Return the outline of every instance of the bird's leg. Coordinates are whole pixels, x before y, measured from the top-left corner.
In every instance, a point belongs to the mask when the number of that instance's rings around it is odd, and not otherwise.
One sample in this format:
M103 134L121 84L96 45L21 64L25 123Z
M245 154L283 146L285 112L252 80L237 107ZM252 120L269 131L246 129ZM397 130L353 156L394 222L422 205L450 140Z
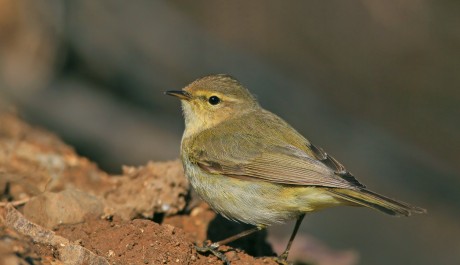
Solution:
M234 241L238 239L246 236L258 231L262 230L265 227L259 226L257 226L252 228L241 232L235 235L219 241L212 244L213 245L217 248L218 247L222 245L224 245Z
M288 257L291 246L294 239L303 220L305 216L305 214L303 214L299 216L296 222L295 226L288 243L286 248L284 252L276 259L278 263L285 264Z
M234 241L240 238L244 237L253 233L257 231L259 231L265 228L266 227L261 226L257 226L239 233L235 235L220 241L201 247L195 245L195 249L199 252L203 253L210 252L223 261L227 265L231 264L230 263L225 255L217 250L220 246Z

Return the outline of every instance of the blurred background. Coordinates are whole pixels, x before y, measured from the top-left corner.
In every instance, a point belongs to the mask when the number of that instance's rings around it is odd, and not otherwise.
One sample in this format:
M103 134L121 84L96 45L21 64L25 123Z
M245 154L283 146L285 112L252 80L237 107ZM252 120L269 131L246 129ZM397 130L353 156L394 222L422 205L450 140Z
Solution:
M264 1L260 0L244 1L151 1L81 0L77 1L39 0L0 0L0 109L16 109L28 122L54 131L81 154L97 162L101 168L112 173L120 172L121 165L141 165L150 160L177 159L183 124L179 102L163 95L162 91L181 88L198 77L213 73L227 73L236 77L256 95L263 106L281 116L317 145L333 155L372 190L427 208L429 214L407 218L392 218L367 209L349 208L332 209L307 217L301 228L302 235L295 241L292 257L304 258L324 264L460 264L460 2L419 0L397 1ZM292 224L270 228L270 239L278 251L282 251L292 228ZM308 242L319 242L335 250L336 258L322 259Z

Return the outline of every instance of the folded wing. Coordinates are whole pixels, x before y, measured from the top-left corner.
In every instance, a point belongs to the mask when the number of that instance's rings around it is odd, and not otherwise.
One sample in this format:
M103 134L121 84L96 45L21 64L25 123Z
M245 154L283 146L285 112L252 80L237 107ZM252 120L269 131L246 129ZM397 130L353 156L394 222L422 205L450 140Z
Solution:
M218 174L241 179L252 180L261 180L279 184L309 186L317 186L339 188L354 189L364 187L334 159L326 154L321 149L315 148L311 153L315 154L315 157L307 154L307 152L289 144L281 144L273 143L265 144L251 134L238 134L230 135L221 135L219 139L212 137L208 137L206 144L200 151L195 154L192 160L204 170L212 174ZM234 143L232 146L227 143ZM326 163L332 163L330 166Z

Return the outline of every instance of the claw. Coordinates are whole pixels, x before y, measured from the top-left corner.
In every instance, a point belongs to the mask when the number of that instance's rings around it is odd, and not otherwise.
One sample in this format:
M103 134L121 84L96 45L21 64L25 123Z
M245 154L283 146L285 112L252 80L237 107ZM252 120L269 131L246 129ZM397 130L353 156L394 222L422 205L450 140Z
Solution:
M217 250L219 246L219 244L217 243L211 243L213 244L205 245L202 247L200 247L196 245L194 246L197 251L198 252L202 253L206 253L210 252L215 256L224 262L225 265L231 265L227 257L221 252Z

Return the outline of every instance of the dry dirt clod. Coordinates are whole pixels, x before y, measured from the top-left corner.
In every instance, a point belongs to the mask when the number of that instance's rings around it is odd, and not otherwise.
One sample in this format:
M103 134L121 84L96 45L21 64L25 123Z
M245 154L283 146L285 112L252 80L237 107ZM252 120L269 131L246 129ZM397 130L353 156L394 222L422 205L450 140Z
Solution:
M188 264L192 265L223 264L220 260L210 254L202 255L193 248L193 242L202 242L215 234L221 237L223 231L235 234L239 232L238 225L223 222L205 203L191 203L184 209L189 194L188 185L179 161L150 163L140 167L125 167L123 175L111 177L88 160L77 155L73 149L48 132L36 129L19 120L13 115L4 115L0 114L0 193L9 185L8 194L0 194L0 200L10 200L19 201L26 198L31 200L21 209L25 212L25 217L12 206L0 207L0 264L25 264L31 260L37 265L54 264L112 264L116 265L135 264ZM243 252L231 251L223 255L235 265L252 264L277 264L271 259L257 259ZM242 248L246 251L266 243L263 233L258 239L239 240L249 245ZM55 229L54 232L38 225L33 222ZM155 217L156 222L146 219L133 219ZM105 214L100 214L103 207Z
M89 194L72 188L67 189L57 193L53 192L46 192L29 200L24 207L24 215L31 221L49 229L61 224L73 224L83 222L87 216L101 216L103 213L103 203L101 199Z
M188 182L184 177L181 163L177 160L176 161L164 162L160 163L150 162L147 165L138 167L123 167L124 171L122 176L114 176L117 185L104 195L107 205L106 214L115 214L122 217L125 220L130 220L138 216L152 219L155 214L163 214L167 216L173 215L184 209L186 203L185 199L188 192Z
M57 249L60 259L64 264L75 265L85 264L98 265L108 265L109 263L102 257L96 255L87 249L72 243L67 239L57 235L53 232L37 225L29 221L18 211L11 205L7 205L6 208L5 225L23 235L30 237L35 242L46 245L50 245Z

